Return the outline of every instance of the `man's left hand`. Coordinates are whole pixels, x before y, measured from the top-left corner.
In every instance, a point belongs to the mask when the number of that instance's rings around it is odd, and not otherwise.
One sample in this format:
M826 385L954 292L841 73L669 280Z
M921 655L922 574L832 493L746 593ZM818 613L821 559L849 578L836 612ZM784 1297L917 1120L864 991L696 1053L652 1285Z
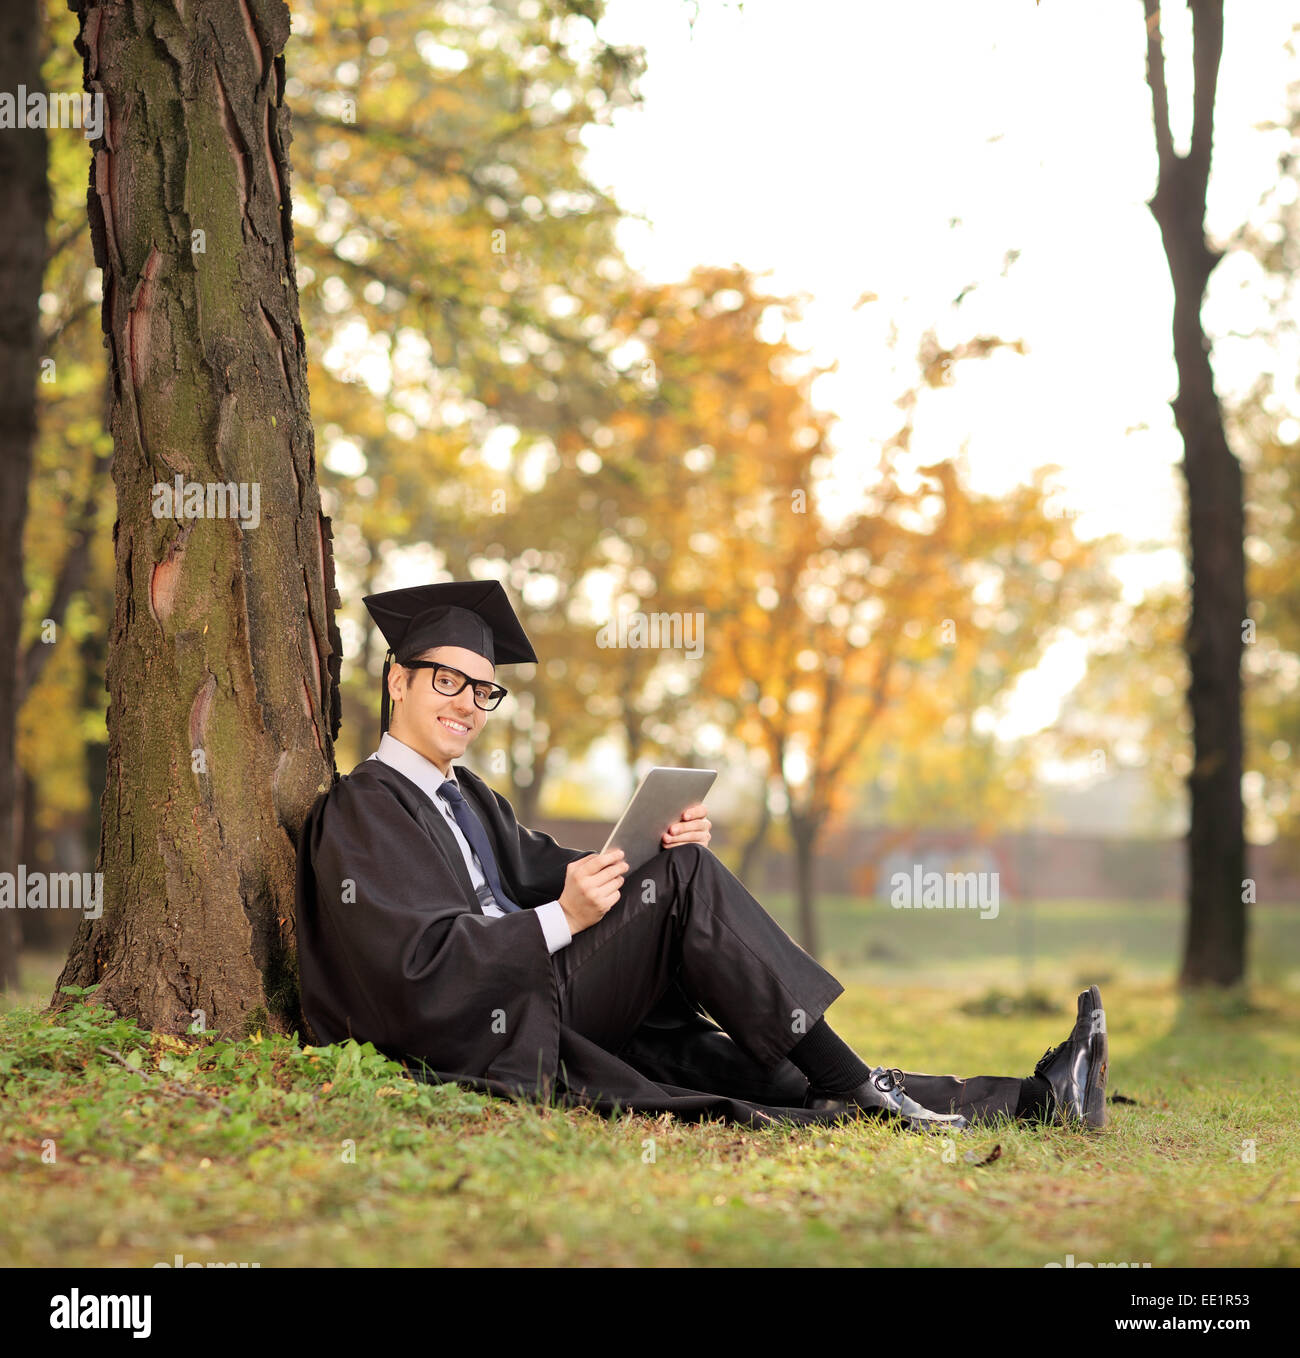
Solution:
M697 843L707 847L711 837L711 824L703 804L695 804L685 809L681 814L681 819L668 827L663 836L662 843L665 848L687 843Z

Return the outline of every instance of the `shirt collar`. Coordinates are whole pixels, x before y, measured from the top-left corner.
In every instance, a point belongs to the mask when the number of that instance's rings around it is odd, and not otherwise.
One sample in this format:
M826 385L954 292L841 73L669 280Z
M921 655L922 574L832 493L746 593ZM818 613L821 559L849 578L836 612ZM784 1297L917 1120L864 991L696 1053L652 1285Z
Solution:
M419 753L396 738L388 731L382 735L379 749L370 757L377 759L394 768L416 784L436 805L438 789L444 781L449 781L454 786L458 786L454 777L446 778L436 766Z

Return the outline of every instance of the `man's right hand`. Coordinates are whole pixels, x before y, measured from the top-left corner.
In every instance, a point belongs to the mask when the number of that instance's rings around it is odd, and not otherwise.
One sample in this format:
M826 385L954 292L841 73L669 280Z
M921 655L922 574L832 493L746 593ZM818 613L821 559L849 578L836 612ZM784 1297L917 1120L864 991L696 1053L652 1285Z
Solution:
M628 866L622 849L614 848L603 854L592 854L570 862L566 868L566 882L559 901L572 934L576 934L600 921L619 898Z

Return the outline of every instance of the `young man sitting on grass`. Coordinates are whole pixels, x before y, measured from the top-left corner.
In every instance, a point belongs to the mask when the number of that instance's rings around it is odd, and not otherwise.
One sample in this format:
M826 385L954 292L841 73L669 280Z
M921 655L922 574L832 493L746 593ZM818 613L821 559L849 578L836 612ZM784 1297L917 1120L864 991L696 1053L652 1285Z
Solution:
M631 873L621 852L576 851L519 824L508 801L457 760L461 759L507 691L495 682L496 665L538 662L499 582L466 581L393 591L364 600L397 659L385 662L381 747L316 801L299 838L298 921L303 1014L319 1041L365 1040L435 1080L452 1080L502 1095L559 1100L613 1113L623 1110L745 1122L830 1122L847 1115L889 1119L909 1129L947 1133L998 1117L1103 1127L1108 1054L1105 1015L1096 985L1079 994L1075 1029L1025 1077L924 1075L868 1063L831 1029L824 1013L845 988L785 933L708 847L712 827L703 805L686 806L656 855Z

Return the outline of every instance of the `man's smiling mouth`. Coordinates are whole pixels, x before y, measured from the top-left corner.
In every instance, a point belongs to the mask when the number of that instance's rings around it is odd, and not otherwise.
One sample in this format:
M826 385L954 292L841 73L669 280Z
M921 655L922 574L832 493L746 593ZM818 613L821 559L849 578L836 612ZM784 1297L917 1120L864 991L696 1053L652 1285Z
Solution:
M443 717L438 717L439 721L457 733L468 733L469 727L452 719Z

